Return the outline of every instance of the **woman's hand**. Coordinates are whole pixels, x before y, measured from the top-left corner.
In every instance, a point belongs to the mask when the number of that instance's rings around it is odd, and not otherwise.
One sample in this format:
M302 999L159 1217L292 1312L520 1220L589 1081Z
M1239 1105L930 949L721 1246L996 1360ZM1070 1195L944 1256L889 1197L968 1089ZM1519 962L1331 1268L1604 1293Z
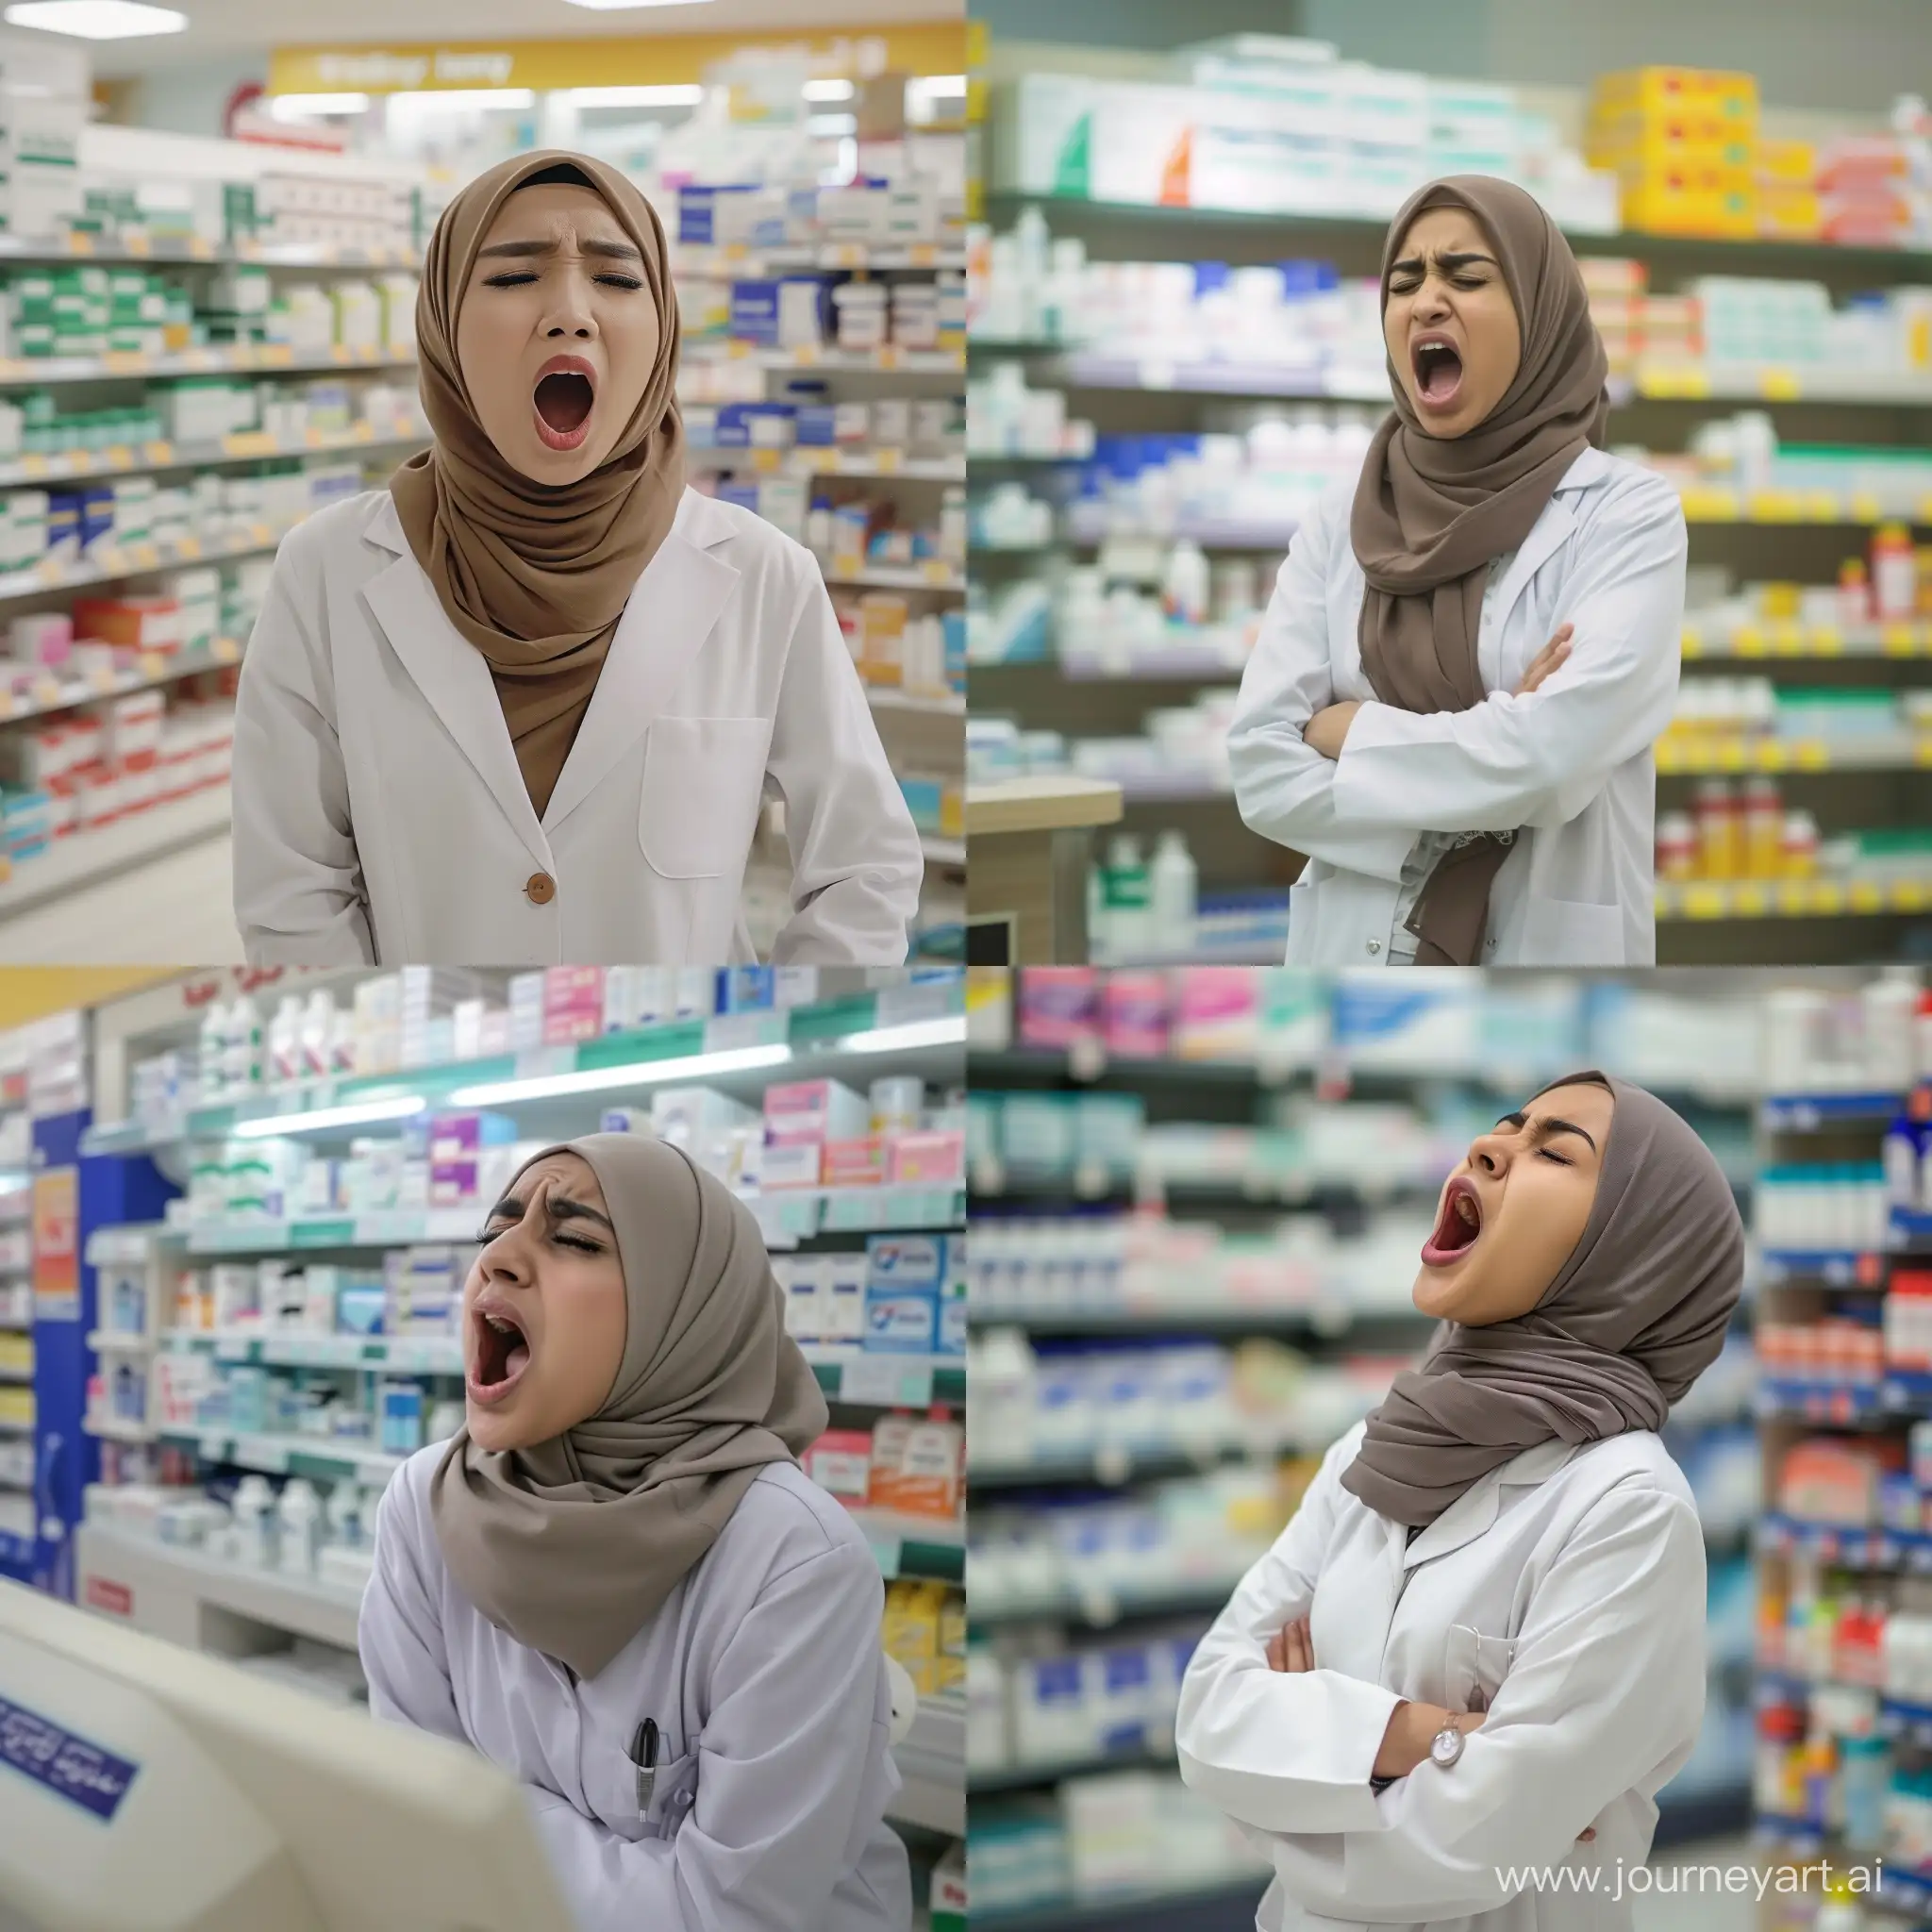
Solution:
M1405 1700L1392 1711L1373 1768L1374 1776L1391 1778L1407 1776L1429 1757L1432 1740L1439 1732L1452 1724L1468 1735L1482 1725L1484 1713L1457 1713L1431 1705Z
M1270 1668L1277 1672L1291 1673L1313 1671L1314 1667L1309 1623L1306 1616L1291 1624L1269 1641L1267 1652Z
M1315 713L1302 730L1304 742L1330 760L1339 760L1356 715L1362 707L1359 701L1349 701L1329 706Z
M1520 696L1532 693L1569 659L1574 625L1567 623L1560 627L1529 665L1514 694Z

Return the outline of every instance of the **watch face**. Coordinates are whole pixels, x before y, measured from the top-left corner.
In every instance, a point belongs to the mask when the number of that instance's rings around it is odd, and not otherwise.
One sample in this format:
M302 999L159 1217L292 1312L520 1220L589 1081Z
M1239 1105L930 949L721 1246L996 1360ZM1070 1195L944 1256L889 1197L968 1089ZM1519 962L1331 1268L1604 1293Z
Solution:
M1460 1727L1447 1725L1433 1738L1431 1744L1431 1757L1438 1765L1445 1768L1457 1762L1462 1752L1464 1738Z

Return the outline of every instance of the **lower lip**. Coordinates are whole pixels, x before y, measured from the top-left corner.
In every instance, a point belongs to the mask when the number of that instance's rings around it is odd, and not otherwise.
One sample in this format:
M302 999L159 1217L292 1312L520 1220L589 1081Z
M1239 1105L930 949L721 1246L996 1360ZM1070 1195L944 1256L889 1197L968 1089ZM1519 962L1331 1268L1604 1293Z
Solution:
M526 1353L525 1361L500 1382L485 1385L478 1380L474 1368L465 1371L466 1394L470 1400L485 1407L503 1403L518 1385L530 1363ZM526 1337L525 1345L527 1351L528 1345Z
M533 404L533 416L539 437L548 448L561 452L573 451L580 447L587 439L594 410L594 402L591 411L587 413L583 422L574 430L560 431L549 425Z

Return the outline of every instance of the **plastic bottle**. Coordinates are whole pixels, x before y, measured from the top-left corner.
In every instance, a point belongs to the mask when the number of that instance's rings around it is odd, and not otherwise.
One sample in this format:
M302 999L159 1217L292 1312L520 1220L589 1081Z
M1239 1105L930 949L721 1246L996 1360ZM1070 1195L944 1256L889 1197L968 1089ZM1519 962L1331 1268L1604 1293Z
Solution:
M269 1483L259 1474L246 1475L237 1488L232 1507L242 1562L273 1569L276 1560L275 1531L275 1497Z
M1196 541L1185 538L1177 541L1171 549L1163 580L1162 601L1165 613L1171 624L1198 627L1207 622L1211 590L1211 573L1206 555Z
M230 1095L258 1091L263 1081L264 1029L260 1011L253 998L244 995L237 999L229 1010L226 1042L226 1073Z
M1744 874L1758 879L1775 878L1781 870L1784 812L1778 787L1774 779L1758 775L1747 781L1743 808Z
M300 1029L300 1075L307 1079L327 1078L332 1073L332 1045L335 1024L335 1006L327 990L318 990L310 997L303 1012Z
M354 1482L342 1481L335 1484L329 1492L325 1507L328 1543L346 1548L359 1548L364 1542L362 1511L363 1504L362 1493Z
M1657 837L1657 871L1661 879L1679 881L1694 878L1698 871L1699 850L1697 825L1689 813L1668 812L1658 819Z
M199 1031L199 1055L200 1099L203 1105L220 1104L226 1096L226 1009L218 998L211 1002L204 1015Z
M299 1476L286 1483L276 1506L280 1569L287 1574L312 1575L316 1568L322 1531L322 1504L313 1486Z
M1117 961L1143 960L1154 949L1152 924L1152 880L1138 839L1128 834L1117 834L1110 842L1105 879L1105 916L1111 957Z
M1863 559L1857 558L1845 558L1840 567L1838 589L1839 622L1847 629L1860 628L1872 622L1872 598L1869 574Z
M1170 827L1161 832L1151 870L1150 890L1154 952L1164 957L1182 958L1193 953L1196 938L1198 870L1180 829Z
M1738 801L1730 784L1723 779L1710 779L1699 785L1695 798L1700 854L1700 871L1705 878L1727 880L1739 877L1742 857L1742 842Z
M1918 614L1917 559L1907 526L1899 524L1881 525L1874 536L1872 550L1872 574L1874 615L1881 623L1909 621Z
M1782 843L1782 874L1789 879L1804 879L1815 876L1818 869L1821 837L1816 820L1810 812L1800 811L1787 814Z
M268 1033L268 1062L270 1082L277 1085L291 1083L302 1076L301 1045L303 1024L302 1003L298 995L287 994L278 1003Z

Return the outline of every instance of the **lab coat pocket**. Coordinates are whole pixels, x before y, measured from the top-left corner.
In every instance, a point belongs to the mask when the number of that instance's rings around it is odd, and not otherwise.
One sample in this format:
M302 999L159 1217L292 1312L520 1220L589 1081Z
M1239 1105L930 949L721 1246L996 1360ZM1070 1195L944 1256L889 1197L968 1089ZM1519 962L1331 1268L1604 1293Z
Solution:
M1619 906L1531 896L1525 904L1519 964L1525 966L1608 966L1625 963L1624 915Z
M664 717L653 721L647 732L640 813L640 841L645 859L662 877L697 878L738 874L747 858L756 829L772 728L769 719Z
M664 1762L658 1767L649 1807L643 1815L640 1836L669 1840L675 1838L694 1807L698 1781L698 1754L694 1749L680 1757Z
M1515 1647L1513 1641L1482 1633L1469 1626L1452 1625L1445 1643L1443 1680L1444 1706L1454 1712L1487 1711L1492 1705L1512 1662Z

